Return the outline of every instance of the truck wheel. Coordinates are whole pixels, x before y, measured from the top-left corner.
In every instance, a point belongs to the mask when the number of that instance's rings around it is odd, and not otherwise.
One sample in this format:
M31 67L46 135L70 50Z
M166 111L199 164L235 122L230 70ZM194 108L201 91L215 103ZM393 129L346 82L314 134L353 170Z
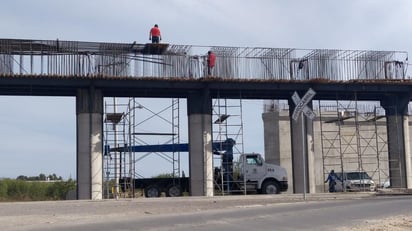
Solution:
M263 184L261 192L264 194L279 194L280 192L278 184L274 181L268 181Z
M170 185L167 190L167 196L170 197L178 197L182 195L182 193L181 189L179 185Z
M159 188L155 185L151 185L147 187L146 187L144 191L145 191L145 197L149 197L147 198L154 197L160 197L160 195L161 193Z

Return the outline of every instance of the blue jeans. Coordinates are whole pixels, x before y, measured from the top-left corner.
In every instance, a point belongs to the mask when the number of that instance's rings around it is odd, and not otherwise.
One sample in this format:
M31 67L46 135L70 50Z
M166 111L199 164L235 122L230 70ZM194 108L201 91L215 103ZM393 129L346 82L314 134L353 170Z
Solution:
M152 43L159 43L160 39L160 37L158 36L152 36Z

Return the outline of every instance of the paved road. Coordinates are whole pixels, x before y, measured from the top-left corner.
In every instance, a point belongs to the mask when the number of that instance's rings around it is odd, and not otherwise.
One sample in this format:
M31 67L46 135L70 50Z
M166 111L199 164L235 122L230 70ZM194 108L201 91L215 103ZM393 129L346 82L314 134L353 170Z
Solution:
M309 195L305 201L298 195L246 196L215 197L211 198L201 197L141 199L110 201L80 201L36 202L0 203L0 230L100 230L219 230L330 230L345 226L357 226L365 220L376 219L403 214L412 216L412 196L401 196L391 197L383 196L377 197L373 194L319 194L317 195Z

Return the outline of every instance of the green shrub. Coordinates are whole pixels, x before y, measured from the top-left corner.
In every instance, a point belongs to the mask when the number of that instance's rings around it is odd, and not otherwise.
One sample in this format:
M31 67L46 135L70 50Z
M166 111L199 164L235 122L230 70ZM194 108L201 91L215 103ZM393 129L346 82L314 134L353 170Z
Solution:
M56 200L64 200L68 191L76 189L76 183L74 180L70 179L67 181L47 182L43 181L30 181L20 180L4 179L0 181L0 201L33 201Z
M3 179L5 180L0 180L0 201L6 200L8 197L8 193L7 195L8 189L8 184L7 179Z

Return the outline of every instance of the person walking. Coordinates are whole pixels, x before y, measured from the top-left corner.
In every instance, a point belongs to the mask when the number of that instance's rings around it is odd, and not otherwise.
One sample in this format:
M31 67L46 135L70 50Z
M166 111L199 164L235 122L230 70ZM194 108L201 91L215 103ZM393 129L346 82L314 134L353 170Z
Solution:
M211 51L208 51L207 62L208 72L208 76L211 76L212 72L212 70L214 67L216 62L216 58L215 54Z
M339 178L336 174L333 169L332 169L329 174L326 180L325 179L325 183L329 182L329 192L336 192L335 186L336 184L336 180L340 179Z
M159 28L157 24L155 24L153 28L151 28L149 35L149 40L153 41L151 42L154 43L158 43L162 40L161 35L160 29Z

